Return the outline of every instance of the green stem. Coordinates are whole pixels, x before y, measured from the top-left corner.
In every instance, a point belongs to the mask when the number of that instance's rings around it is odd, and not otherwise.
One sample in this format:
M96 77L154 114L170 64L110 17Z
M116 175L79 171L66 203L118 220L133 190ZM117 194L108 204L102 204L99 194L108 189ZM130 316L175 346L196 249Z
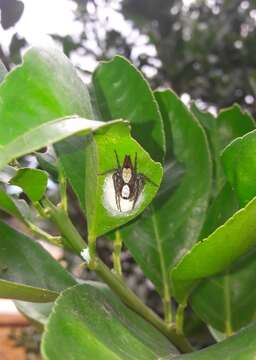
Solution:
M229 336L233 335L233 332L231 318L231 306L230 291L229 274L229 270L226 270L225 276L224 279L224 290L225 298L224 296L225 302L224 301L225 308L224 306L225 312L225 333L228 337Z
M120 278L120 277L109 270L103 262L99 259L95 258L93 262L92 267L97 274L101 279L105 281L114 292L119 295L120 299L130 308L152 324L163 334L181 351L185 353L192 352L193 349L187 339L183 335L177 334L174 326L169 326L149 308L134 294Z
M178 334L183 335L183 331L184 317L184 312L187 305L187 304L183 303L185 304L179 304L178 307L176 315L176 330Z
M153 325L162 333L181 351L185 353L193 351L193 349L187 339L182 335L177 334L175 329L173 326L169 326L149 308L129 289L119 276L114 273L98 258L95 255L89 262L88 266L91 270L95 270L97 274L120 298L127 306L136 312ZM84 241L73 225L68 216L63 210L62 208L57 207L51 203L48 199L43 199L43 205L47 207L50 216L52 220L58 227L65 239L67 239L75 252L80 255L81 251L85 249L86 245Z
M164 297L162 298L164 310L164 317L165 321L167 324L171 324L172 323L172 319L171 302L171 297L169 288L168 284L165 284L164 289Z
M64 237L67 243L68 247L72 249L75 252L79 254L85 247L86 249L86 244L84 240L74 226L68 216L64 209L62 207L58 207L53 204L46 198L45 197L42 201L43 204L46 208L49 215L51 219L58 227L61 233Z
M53 236L41 229L29 221L26 220L25 222L28 228L36 235L54 245L61 247L63 246L62 240L61 236Z
M63 168L60 162L58 166L59 172L59 179L60 196L61 200L60 207L62 207L65 212L67 213L68 208L67 191L67 184L66 177L65 177Z
M120 256L121 256L122 244L122 240L121 235L119 230L116 230L115 233L114 247L113 256L113 263L114 271L120 276L122 276L122 270Z
M48 214L47 213L47 209L43 208L39 202L34 202L33 205L37 211L38 213L42 218L47 218L45 219L49 218Z

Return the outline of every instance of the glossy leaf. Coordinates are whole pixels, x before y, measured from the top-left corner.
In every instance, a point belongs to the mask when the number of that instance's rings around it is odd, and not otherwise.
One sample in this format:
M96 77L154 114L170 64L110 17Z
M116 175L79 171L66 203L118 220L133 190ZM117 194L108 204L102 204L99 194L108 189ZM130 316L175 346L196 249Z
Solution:
M226 183L215 198L213 199L211 204L208 209L206 218L200 235L200 239L203 239L208 236L213 232L220 226L224 224L239 208L238 200L236 195L229 184Z
M47 188L48 176L46 172L38 169L26 168L22 168L17 171L17 172L15 176L10 180L10 184L18 186L22 188L22 189L30 199L33 202L39 201L43 196Z
M252 317L255 311L255 297L253 292L248 290L250 287L250 281L254 272L254 267L249 257L247 266L245 260L242 267L239 261L221 275L214 276L206 279L193 291L190 302L197 315L213 327L224 333L230 334L248 323ZM226 181L222 165L220 156L224 147L236 136L240 136L254 128L252 120L247 113L243 113L239 107L236 105L228 109L222 110L216 119L206 113L194 108L194 112L200 120L206 130L211 146L211 151L215 167L214 177L215 177L213 193L214 194L211 205L207 212L206 220L200 236L200 238L204 238L208 236L232 216L239 208L237 196ZM242 299L247 299L245 303Z
M59 118L76 114L87 119L91 118L91 108L87 90L81 79L78 76L75 69L63 53L55 48L31 48L26 52L22 65L15 68L7 75L0 87L0 145L6 145L21 137L25 134L49 121Z
M94 119L87 89L85 85L79 77L75 69L64 54L57 49L51 48L32 48L25 53L23 64L10 72L0 89L0 144L5 145L11 143L16 142L16 149L9 150L9 156L5 156L4 163L5 164L14 158L36 150L47 145L64 139L67 135L66 122L55 125L48 124L48 122L68 116L76 114L87 119ZM68 168L64 169L73 187L76 178ZM69 136L77 131L72 126L77 127L76 120L70 120ZM81 157L80 153L77 158L73 158L73 164L77 163ZM59 133L62 128L62 135L57 136L57 132ZM0 169L3 161L0 155ZM82 155L85 163L84 152ZM8 111L11 107L12 111ZM25 134L29 133L29 137ZM25 147L23 151L20 150Z
M59 292L68 287L76 284L75 280L37 243L24 235L16 231L3 222L0 222L0 278L3 280L33 287ZM17 291L17 297L13 293L13 298L19 298L19 294ZM42 303L44 300L44 296L42 296ZM52 301L52 298L48 301Z
M14 299L26 301L43 303L44 302L50 302L54 300L58 297L59 293L54 291L49 290L30 286L17 283L4 280L0 280L0 298Z
M183 355L176 358L182 360L211 360L215 359L230 360L250 360L255 358L256 354L256 344L255 339L256 325L253 324L242 330L237 334L227 339L222 342L191 354Z
M23 221L24 219L25 218L29 220L31 219L31 212L29 207L25 201L24 200L16 199L7 194L6 191L1 188L0 189L0 209L10 215L18 218L19 220Z
M48 149L48 151L44 153L36 152L35 155L37 160L40 167L41 168L46 171L51 175L54 180L57 180L58 178L58 172L57 161L56 156L54 156ZM69 139L68 137L67 141Z
M45 359L50 360L55 360L62 359L65 353L65 360L74 359L89 359L106 360L129 359L146 360L162 358L171 359L177 352L166 338L148 323L139 316L130 310L106 287L99 283L92 283L76 286L63 292L55 304L54 309L51 315L43 338L41 350Z
M86 197L86 208L89 238L94 241L96 237L102 235L123 224L128 222L144 210L147 205L152 201L158 189L162 176L162 168L160 163L155 163L143 149L130 135L130 129L127 124L119 123L114 126L107 126L95 132L93 136L88 137L88 143L86 147L86 187L85 191ZM133 166L135 166L135 157L137 153L137 174L142 174L144 185L138 192L138 198L134 204L134 196L130 199L126 200L120 198L120 208L119 210L117 195L118 191L114 186L113 175L116 171L118 167L116 154L122 167L125 156L129 154ZM138 183L134 185L134 189L140 184Z
M223 271L231 265L236 260L252 248L255 244L256 238L255 239L256 224L255 220L256 212L256 199L254 199L245 207L237 212L223 225L218 228L207 238L196 244L180 261L172 271L172 280L176 299L180 302L184 302L198 280L214 275Z
M85 213L85 162L86 164L85 155L85 150L87 139L85 136L78 136L74 137L71 137L55 145L57 155L60 160L64 170L66 176L71 184L74 191L78 199L81 208Z
M93 94L95 98L94 104L103 120L107 121L120 118L128 120L132 126L132 135L143 147L155 161L163 161L165 150L165 142L162 119L159 109L149 85L140 72L129 62L124 58L120 56L115 56L111 61L100 63L93 75Z
M93 75L93 85L92 95L94 99L94 112L98 114L98 118L107 121L114 119L122 118L130 121L132 128L132 134L149 153L153 159L162 161L165 149L165 143L161 116L156 102L148 84L140 72L133 67L127 60L117 55L112 61L100 64ZM79 200L81 208L85 211L85 155L84 148L86 144L86 140L84 137L68 139L55 146L58 156L60 159L66 174ZM147 136L149 130L151 135Z
M206 138L200 125L174 93L170 91L156 92L156 98L159 103L165 124L167 144L172 144L172 148L168 150L165 168L165 175L159 193L151 206L142 215L137 221L123 228L121 234L126 245L145 274L154 284L162 295L164 288L169 288L169 268L174 265L184 252L188 249L197 241L203 222L211 185L211 163ZM201 175L204 168L204 176Z
M240 107L236 104L226 109L221 110L216 118L209 113L201 111L193 104L191 109L204 128L207 134L209 140L213 161L214 176L213 191L213 195L217 196L225 184L226 179L224 173L221 158L221 154L225 146L226 146L233 140L251 131L255 128L255 124L253 120L247 112L243 112Z
M228 179L232 186L235 190L239 198L241 205L245 205L249 201L256 195L255 185L256 167L255 155L256 147L256 129L240 138L238 138L225 148L223 155L223 161L225 173Z
M249 323L254 319L256 307L256 293L254 285L256 268L256 252L254 248L253 250L233 264L224 274L214 276L202 282L192 294L190 302L194 311L205 322L223 333L230 334L237 331L241 328Z
M33 303L26 301L19 301L15 300L14 303L19 312L20 312L31 321L35 324L36 323L39 328L44 328L44 327L47 323L54 304L53 302L41 303L37 303L33 302Z
M73 117L57 119L46 123L36 127L16 138L11 142L1 147L0 158L0 169L2 168L11 161L16 158L39 149L50 144L60 141L74 134L87 134L92 131L101 126L111 126L112 123L106 124L102 122L88 120L74 116L76 117Z

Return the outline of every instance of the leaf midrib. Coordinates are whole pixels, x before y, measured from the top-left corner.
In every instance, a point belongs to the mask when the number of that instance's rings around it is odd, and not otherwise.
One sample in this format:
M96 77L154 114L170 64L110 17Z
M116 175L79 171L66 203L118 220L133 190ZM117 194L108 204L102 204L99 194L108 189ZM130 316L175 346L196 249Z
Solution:
M164 258L163 250L161 245L161 241L158 229L158 226L155 211L153 205L151 205L152 209L152 223L158 252L160 261L161 273L162 271L163 286L164 296L169 294L169 287L168 274L166 268L166 264Z

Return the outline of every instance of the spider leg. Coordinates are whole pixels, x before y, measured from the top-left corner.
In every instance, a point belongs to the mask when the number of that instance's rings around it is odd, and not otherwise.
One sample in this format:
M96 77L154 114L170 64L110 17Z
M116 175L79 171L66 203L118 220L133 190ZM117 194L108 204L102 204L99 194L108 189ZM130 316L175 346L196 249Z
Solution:
M134 185L134 198L132 208L133 211L134 209L139 196L141 193L143 189L145 183L143 174L139 174L136 179Z
M144 181L146 181L157 187L159 186L148 177L145 175L141 173L140 173L136 176L141 177L143 177Z
M134 173L136 176L137 172L137 152L135 152L134 165Z
M121 211L120 196L120 184L119 180L118 171L116 172L112 175L114 185L115 193L115 199L117 208L121 213L122 209Z
M122 169L121 168L119 160L118 155L116 150L114 150L116 158L116 162L117 162L118 169Z
M111 169L101 173L98 173L97 176L100 176L110 174L110 173L118 171L119 169L114 168L112 169Z

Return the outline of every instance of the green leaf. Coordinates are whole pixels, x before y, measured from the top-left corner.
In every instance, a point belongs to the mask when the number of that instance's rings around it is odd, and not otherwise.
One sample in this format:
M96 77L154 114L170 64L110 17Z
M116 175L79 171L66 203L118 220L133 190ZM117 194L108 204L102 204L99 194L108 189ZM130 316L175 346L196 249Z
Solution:
M165 149L165 143L161 116L159 112L158 107L148 84L139 71L134 68L128 61L121 57L117 56L112 61L105 63L101 63L96 70L93 77L94 95L94 104L95 112L99 113L98 117L106 121L113 119L122 118L130 121L132 125L132 134L149 153L153 159L162 161ZM65 171L65 173L71 184L79 200L81 208L85 211L85 155L84 148L87 140L83 137L66 139L55 146L56 151ZM117 90L116 84L120 84ZM150 136L147 135L150 129Z
M52 147L51 149L50 147L51 151L49 151L49 147L48 146L48 151L44 153L36 152L35 155L39 165L43 170L47 171L47 173L51 175L54 180L57 180L58 178L58 169L56 156L54 156ZM70 138L66 139L69 140L69 139ZM75 138L77 137L72 137ZM60 144L62 143L61 141Z
M240 201L241 205L245 205L249 201L256 195L255 185L256 167L255 157L256 145L256 129L240 138L235 139L231 144L226 147L223 153L222 160L223 158L224 170L226 175L229 181L236 192Z
M137 221L123 228L121 233L123 237L125 244L131 252L136 261L141 267L146 276L153 282L161 294L169 288L169 268L174 265L183 254L185 250L190 248L197 240L203 224L211 186L211 164L206 137L200 125L184 105L173 92L169 91L155 93L164 119L167 144L172 144L172 148L167 152L168 156L166 160L164 180L156 199ZM201 175L204 168L204 176Z
M61 122L59 127L49 124L49 131L46 123L53 120L76 114L87 119L94 119L87 89L85 85L79 77L75 69L64 54L56 48L32 48L25 54L23 64L10 72L0 89L0 144L5 145L16 141L16 145L19 149L13 150L11 154L5 158L5 164L14 158L38 149L49 144L64 139L69 132L69 135L78 131L72 128L72 122L77 127L74 121L69 121L70 127L69 131L66 130L66 122ZM65 169L72 186L74 177ZM62 128L62 136L56 135ZM75 165L79 157L72 159ZM25 135L25 139L21 138L27 133L30 134L29 138ZM0 157L0 169L2 165L1 156ZM34 146L29 146L32 140ZM32 131L37 128L39 131ZM41 139L41 132L44 137ZM39 127L44 124L43 128ZM24 151L20 150L25 147Z
M47 290L51 290L54 292L59 292L67 287L72 286L76 283L74 279L38 244L24 235L16 231L4 223L0 221L0 279L18 284ZM22 288L18 289L16 293L13 292L12 298L20 299L23 295ZM38 289L35 289L35 295L38 302ZM44 302L44 296L42 293L42 302ZM49 301L52 301L52 295Z
M237 334L217 344L209 347L200 351L195 352L191 354L183 355L177 357L177 359L182 360L210 360L214 359L229 360L251 360L255 358L256 354L256 346L255 337L256 325L253 324L242 330Z
M128 308L105 286L99 283L90 283L76 286L63 292L55 304L54 309L50 317L42 342L41 350L44 358L48 360L55 360L62 359L65 353L65 360L74 359L92 359L103 360L131 359L146 360L163 358L171 359L177 352L166 338L142 318Z
M205 279L193 292L190 301L193 309L201 319L220 331L229 335L249 322L253 315L254 311L254 293L248 289L253 270L253 266L248 258L248 267L245 261L241 267L240 261L222 274ZM194 112L200 120L206 130L211 146L211 151L215 166L214 177L213 199L211 205L208 210L206 220L200 236L200 238L204 238L210 235L214 230L220 226L239 209L238 198L227 182L225 178L220 156L223 149L234 137L241 135L253 129L254 125L251 118L236 105L228 109L222 110L216 120L209 114L194 108ZM246 298L246 304L241 300Z
M77 117L72 117L68 118L57 119L34 128L30 131L17 138L13 141L1 148L0 159L0 169L11 161L16 158L32 152L50 144L57 142L70 136L76 134L87 134L96 129L102 126L110 126L114 123L122 121L114 121L107 124L102 122L88 120Z
M226 221L239 209L238 202L236 195L227 182L213 200L209 207L203 228L200 235L200 238L203 239L208 236Z
M42 328L47 324L49 316L52 310L54 304L53 302L41 303L33 303L25 301L14 301L14 303L19 312L20 312L25 316L32 322L37 324L39 328Z
M7 75L0 87L0 144L5 145L10 143L39 126L55 119L76 114L87 119L93 118L87 90L81 79L78 76L75 69L63 53L57 49L51 48L32 48L26 52L22 65L15 68Z
M10 215L18 218L18 219L22 221L26 218L26 219L30 220L31 216L31 212L29 207L25 201L20 199L16 199L7 194L1 187L0 190L0 209Z
M128 120L132 126L132 135L143 147L155 161L163 161L165 150L165 142L162 118L153 94L149 85L142 75L131 63L121 56L115 56L111 61L100 63L93 75L93 94L96 98L94 103L103 120L107 121L114 119L122 118Z
M202 320L216 329L229 335L251 322L255 315L256 305L256 292L254 287L256 267L256 250L254 249L234 263L226 273L214 276L202 282L192 294L190 302L194 311L199 315Z
M45 289L34 287L17 283L4 280L0 280L0 298L14 299L26 301L43 303L44 302L50 302L54 300L58 297L59 293L54 291L52 291Z
M223 225L218 228L205 239L198 243L184 256L173 270L171 275L176 299L180 302L184 302L197 282L197 281L223 271L237 259L251 249L255 244L255 239L256 224L255 220L256 212L256 200L255 198L245 207L237 212Z
M162 168L160 163L155 163L143 149L130 135L130 129L127 124L122 123L118 123L114 126L107 126L95 132L93 136L87 136L88 142L86 148L86 187L85 191L86 197L86 209L88 226L89 240L94 241L96 237L102 235L123 224L128 222L144 210L147 205L151 202L157 191L162 177ZM117 153L121 167L126 155L130 155L133 166L135 166L135 158L137 152L137 173L144 175L144 185L141 191L138 192L138 197L133 210L134 198L127 200L121 199L119 210L116 198L117 189L114 188L113 175L118 166L116 156Z
M208 137L213 160L213 174L214 178L213 191L213 195L217 195L222 189L226 180L223 169L221 158L221 153L225 146L227 146L232 140L249 132L255 128L255 124L253 120L247 112L243 112L239 105L236 104L226 109L221 110L216 118L209 113L200 111L193 103L192 108L193 112L204 128Z
M23 168L18 170L15 176L10 180L10 184L18 186L22 188L22 189L30 199L33 202L39 201L43 196L47 188L48 176L46 172L38 169L27 168Z
M66 176L68 179L78 199L81 208L85 213L85 162L86 164L85 155L85 149L87 142L86 136L77 136L75 137L71 137L59 143L55 144L55 148L57 155L60 160Z

